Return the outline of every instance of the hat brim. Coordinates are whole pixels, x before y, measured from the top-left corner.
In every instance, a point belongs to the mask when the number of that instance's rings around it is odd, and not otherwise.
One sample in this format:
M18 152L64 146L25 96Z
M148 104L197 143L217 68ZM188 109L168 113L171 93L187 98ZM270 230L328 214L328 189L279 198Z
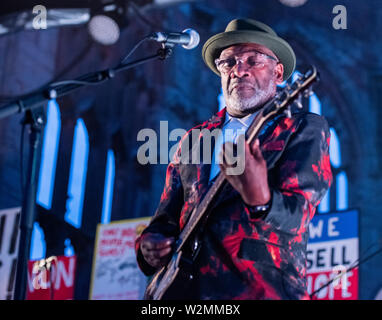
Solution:
M290 77L294 70L296 65L296 58L293 50L287 42L281 38L267 33L257 31L245 30L239 30L235 31L230 31L217 34L208 39L204 45L202 51L202 56L204 61L209 68L218 75L221 76L215 65L215 59L219 57L220 53L223 49L236 44L247 43L254 43L262 45L271 50L278 58L284 67L283 80L287 80Z

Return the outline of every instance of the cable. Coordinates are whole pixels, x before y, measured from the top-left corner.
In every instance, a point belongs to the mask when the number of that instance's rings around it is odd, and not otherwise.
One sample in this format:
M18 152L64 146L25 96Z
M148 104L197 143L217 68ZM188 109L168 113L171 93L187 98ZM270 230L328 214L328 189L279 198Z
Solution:
M72 59L72 61L65 66L56 76L43 86L41 87L45 87L49 85L49 83L51 83L55 81L60 78L73 69L79 62L83 61L83 59L90 51L90 50L94 43L93 41L88 41L88 42L84 48L76 57Z
M131 0L130 5L130 6L136 14L138 18L142 21L148 26L149 26L151 30L150 31L163 29L163 27L152 23L150 20L143 15L139 7L132 1ZM124 57L121 61L121 64L125 63L126 61L132 54L141 44L150 39L147 37L145 37L135 45L128 55ZM165 32L171 32L165 29L164 29Z
M96 81L73 80L67 80L52 82L56 80L55 79L59 78L72 69L78 62L82 60L83 56L89 52L89 48L92 46L92 42L88 42L87 46L74 58L70 64L66 67L57 75L47 83L41 86L37 89L32 91L33 92L49 88L53 89L58 86L63 85L69 85L73 84L84 85L95 85L107 79L95 80ZM145 41L149 40L148 36L139 41L122 60L120 64L124 64L127 60ZM17 96L5 96L0 95L0 102L6 102L10 100L21 99L19 98L25 97L29 93ZM149 22L139 11L137 7L133 5L133 9L136 11L138 16L153 28L155 26Z
M142 46L142 43L148 40L148 37L144 37L146 38L141 39L132 49L121 61L121 65L122 64L126 63L126 61L134 52L135 51L136 51L141 44Z
M58 74L52 79L48 82L41 86L37 89L32 92L42 90L48 86L57 86L63 84L87 84L91 85L93 84L97 84L100 82L91 82L85 81L81 82L78 80L66 80L57 82L53 82L57 79L61 77L72 69L78 62L82 61L83 56L84 56L91 50L89 50L93 43L92 41L89 41L84 49ZM146 24L152 29L158 29L158 27L154 24L142 14L138 6L134 2L130 2L131 7L138 17ZM128 54L122 59L121 64L125 63L127 59L131 56L142 43L148 40L146 36L145 38L138 42ZM24 95L14 96L0 95L0 103L5 102L23 97L28 94L22 94Z
M367 252L372 248L379 245L379 244L380 243L376 242L372 244L367 248L365 249L358 259L353 262L349 267L350 268L354 267L352 266L354 265L360 261L361 257L364 257Z
M74 84L85 85L95 85L100 84L98 83L107 79L101 79L103 80L93 81L73 80L66 80L55 82L50 85L50 88L53 88L57 86Z
M49 88L53 89L58 86L75 84L80 85L97 85L102 82L107 80L107 76L103 78L95 79L94 81L78 80L67 80L59 81L49 84ZM139 46L141 46L143 42L147 41L150 38L146 37L142 39L130 50L130 52L121 60L120 65L121 65L125 64L127 59L137 50ZM113 75L107 75L110 77Z

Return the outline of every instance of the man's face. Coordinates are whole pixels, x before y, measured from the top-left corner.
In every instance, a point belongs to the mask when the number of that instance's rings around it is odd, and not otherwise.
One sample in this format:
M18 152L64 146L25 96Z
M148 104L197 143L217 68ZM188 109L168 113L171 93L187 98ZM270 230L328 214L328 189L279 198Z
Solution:
M228 112L234 116L238 116L243 115L251 110L253 112L257 107L262 105L276 93L276 85L283 82L283 65L277 61L279 60L272 51L264 46L257 44L240 44L229 47L223 50L219 58L221 65L226 67L223 73L221 70L221 80L223 92Z

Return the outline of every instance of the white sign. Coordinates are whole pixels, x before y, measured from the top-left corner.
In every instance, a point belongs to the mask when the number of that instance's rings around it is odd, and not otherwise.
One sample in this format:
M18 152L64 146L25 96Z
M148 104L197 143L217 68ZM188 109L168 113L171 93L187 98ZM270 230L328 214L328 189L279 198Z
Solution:
M130 220L125 220L113 222L109 224L99 224L97 228L97 232L93 260L93 266L89 298L93 300L137 300L142 299L147 283L147 278L140 270L137 264L134 244L136 239L148 224L151 218L148 217Z

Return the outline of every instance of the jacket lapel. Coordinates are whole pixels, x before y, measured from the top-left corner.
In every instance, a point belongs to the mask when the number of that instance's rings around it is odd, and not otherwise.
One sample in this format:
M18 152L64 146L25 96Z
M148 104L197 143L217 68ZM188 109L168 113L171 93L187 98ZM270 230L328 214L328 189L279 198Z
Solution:
M222 129L223 124L225 119L226 109L224 108L214 115L202 125L201 130L202 132L200 141L201 159L203 159L202 150L204 150L204 143L208 142L210 145L209 149L211 152L211 158L208 162L204 163L201 161L200 165L197 165L199 185L198 187L199 191L199 194L204 194L209 186L209 180L213 151L215 147L215 140L211 134L211 139L205 139L205 133L203 136L203 130L205 129L212 133L216 129Z

